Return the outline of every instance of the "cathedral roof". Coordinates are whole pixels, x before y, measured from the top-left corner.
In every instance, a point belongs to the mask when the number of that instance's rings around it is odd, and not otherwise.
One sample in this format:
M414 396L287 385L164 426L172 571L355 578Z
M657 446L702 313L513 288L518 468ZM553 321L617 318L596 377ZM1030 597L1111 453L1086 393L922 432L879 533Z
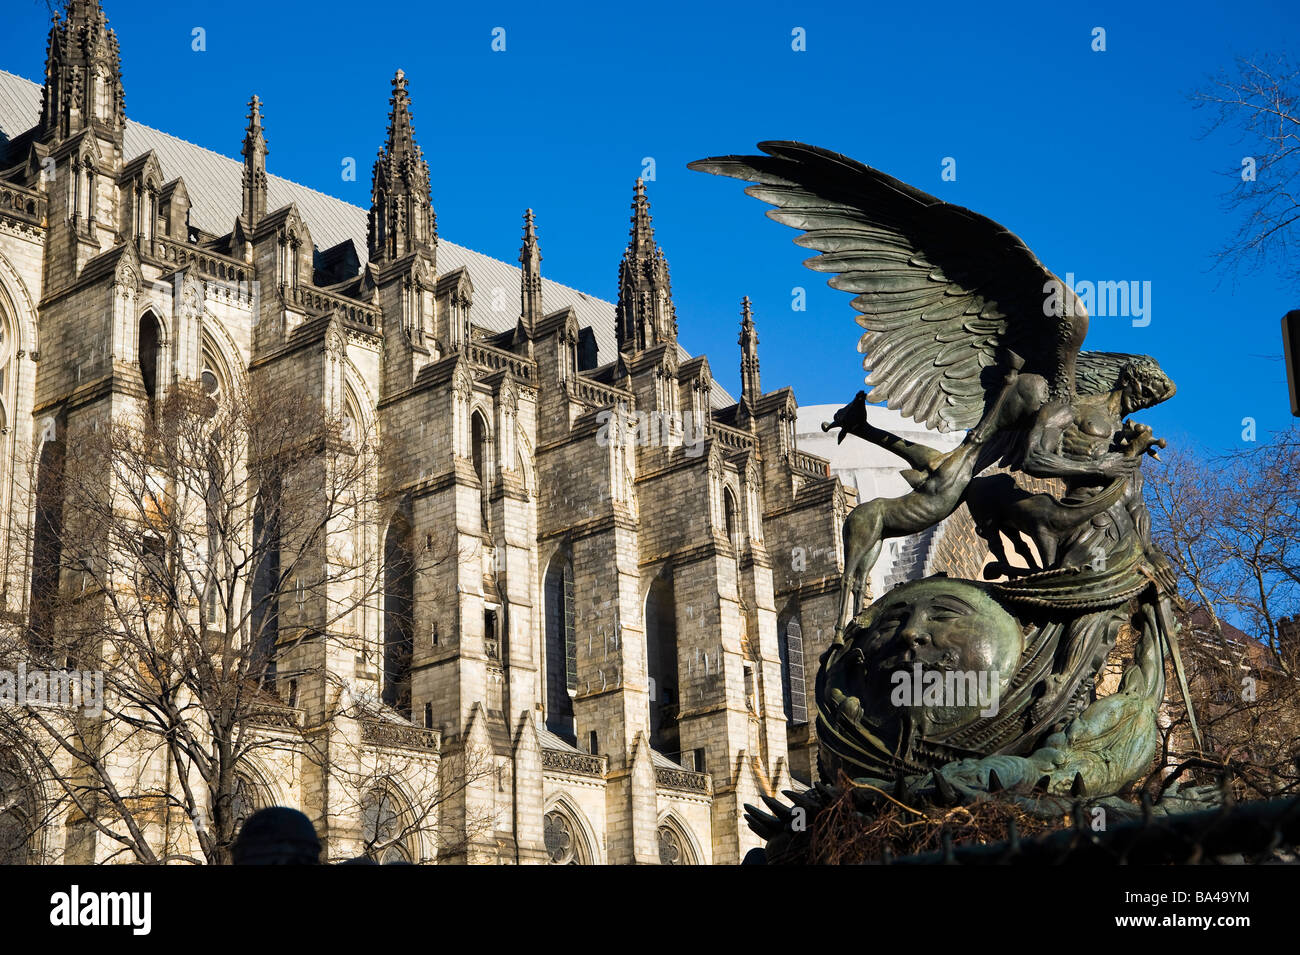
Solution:
M161 164L164 182L183 177L192 206L190 225L213 235L226 235L241 209L243 162L127 119L124 136L124 155L128 160L153 150ZM294 203L310 228L313 241L322 251L350 239L365 263L368 210L274 175L268 175L268 208L277 209ZM545 302L548 312L571 305L576 311L579 325L592 327L601 359L616 355L613 303L543 277ZM440 273L466 267L477 289L505 288L510 296L518 292L521 270L514 265L456 244L439 235L437 256ZM40 118L42 86L32 81L0 69L0 149L35 126ZM491 294L477 295L471 309L471 323L484 328L501 331L513 328L517 318L511 310L493 311ZM712 393L714 407L725 407L735 400L715 382ZM679 349L682 359L689 356Z

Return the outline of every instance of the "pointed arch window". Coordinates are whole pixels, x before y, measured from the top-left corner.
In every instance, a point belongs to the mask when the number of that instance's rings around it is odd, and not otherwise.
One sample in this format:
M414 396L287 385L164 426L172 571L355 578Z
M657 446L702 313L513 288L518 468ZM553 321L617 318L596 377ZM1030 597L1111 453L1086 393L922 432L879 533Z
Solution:
M152 312L146 312L141 318L139 323L138 352L139 369L144 387L149 414L153 414L158 394L160 352L161 348L161 330L157 319Z
M16 758L0 750L0 865L23 865L32 861L34 839L36 834L35 803L31 781Z
M688 841L675 825L667 821L658 826L657 837L660 865L695 865L695 860Z
M352 390L349 386L346 390L342 413L340 435L342 441L348 446L354 449L358 446L361 438L362 420L358 403Z
M10 453L10 434L14 423L10 409L16 409L17 387L15 353L17 338L10 326L10 318L4 308L0 306L0 482L5 491L0 491L0 506L8 506L12 483L11 475L13 459ZM8 537L8 526L0 526L0 542Z
M781 668L783 708L788 722L791 726L808 723L807 693L804 660L804 648L801 624L797 615L792 614L779 622L778 645Z
M680 749L678 722L679 705L678 684L678 654L674 596L671 580L661 576L652 585L647 597L645 613L651 744L652 748L666 755L676 756Z
M481 413L476 410L471 417L471 457L474 469L482 486L486 491L487 481L487 426Z
M726 535L733 552L739 554L741 547L741 540L738 507L735 494L730 487L724 487L724 523Z
M33 534L30 606L31 646L34 651L47 652L53 649L55 615L61 578L65 455L64 444L56 423L51 423L38 460L35 517Z
M362 802L361 815L363 850L367 856L382 864L403 863L413 863L416 858L410 815L403 801L388 786L376 786L368 791Z
M214 436L210 444L206 462L207 469L205 494L206 554L206 576L204 600L204 623L208 626L215 626L222 617L222 582L219 576L225 565L223 530L225 523L222 460L219 450L219 438Z
M471 460L480 485L480 504L483 527L485 534L488 529L489 507L488 509L490 470L490 455L488 427L482 414L476 410L471 414Z
M548 863L552 865L591 865L591 858L580 827L567 813L558 809L554 809L546 813L544 820L544 842L548 857Z
M546 725L548 730L576 746L576 726L572 696L577 690L577 679L573 568L568 554L560 554L552 560L544 581L545 627Z
M277 645L281 586L281 482L279 474L273 471L265 476L255 504L252 527L254 568L250 617L254 647L250 667L251 675L273 690L277 679L276 649Z
M385 538L384 551L384 598L383 701L410 720L412 711L411 670L414 644L414 552L412 528L400 513L392 519Z

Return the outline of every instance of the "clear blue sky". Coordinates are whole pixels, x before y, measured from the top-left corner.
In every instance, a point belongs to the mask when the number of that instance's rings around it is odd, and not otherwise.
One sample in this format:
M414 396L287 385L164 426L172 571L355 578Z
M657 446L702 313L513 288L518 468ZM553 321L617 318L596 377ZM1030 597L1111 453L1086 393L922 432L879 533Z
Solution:
M1244 152L1233 136L1200 137L1210 117L1192 108L1187 95L1236 56L1294 48L1300 17L1294 0L1215 4L812 4L599 4L569 9L550 3L171 2L105 0L106 13L120 37L129 117L230 155L237 155L250 93L264 99L271 171L364 206L369 204L369 166L383 138L391 76L398 66L408 73L418 139L429 161L441 235L500 258L516 259L522 209L535 208L547 276L612 299L634 181L652 156L657 176L649 186L657 232L671 265L682 341L690 351L708 353L715 378L732 391L738 387L737 308L744 293L754 301L765 386L792 384L802 404L847 401L862 379L850 299L804 268L790 229L763 218L764 205L743 195L738 183L690 172L684 164L705 155L751 151L759 139L798 139L835 149L1004 223L1062 277L1152 282L1151 325L1141 329L1120 318L1095 318L1086 347L1155 354L1180 387L1175 400L1144 416L1159 432L1221 450L1240 445L1243 417L1254 417L1262 432L1290 426L1278 327L1283 312L1300 305L1300 287L1273 271L1231 279L1211 271L1211 255L1234 231L1221 197ZM43 3L9 0L0 37L0 66L35 80L42 75L48 16ZM791 311L791 288L807 288L808 311ZM941 181L941 161L956 158L957 181ZM1093 27L1106 29L1106 53L1091 50ZM341 163L356 157L358 181L342 181ZM795 27L806 30L806 52L790 48ZM505 28L506 52L491 50L495 27ZM193 28L206 30L206 51L192 50Z

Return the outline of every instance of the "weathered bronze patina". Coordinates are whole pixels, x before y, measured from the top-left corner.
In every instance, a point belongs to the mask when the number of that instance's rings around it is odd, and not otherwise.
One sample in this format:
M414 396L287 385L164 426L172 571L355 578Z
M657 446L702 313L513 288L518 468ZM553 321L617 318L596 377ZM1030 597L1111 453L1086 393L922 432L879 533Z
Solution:
M747 180L747 193L775 206L767 215L802 231L795 243L818 251L806 265L833 274L830 285L855 294L868 385L825 426L884 447L905 461L910 494L860 503L845 521L841 616L833 643L821 659L816 695L821 776L832 781L840 769L852 778L951 798L987 794L1111 797L1136 781L1150 765L1160 738L1155 718L1165 692L1164 657L1169 654L1186 697L1171 602L1176 582L1169 562L1151 540L1140 464L1165 443L1128 416L1171 398L1176 388L1148 356L1080 351L1089 321L1081 302L1013 233L989 219L941 200L842 155L795 142L768 142L762 156L729 156L696 161L691 168ZM995 559L982 582L939 578L904 584L862 608L865 581L884 540L922 531L949 516L964 502ZM899 437L867 422L866 403L884 404L936 430L967 432L960 445L946 453ZM1135 633L1135 652L1114 693L1096 699L1096 677L1126 627ZM982 699L953 700L952 688L982 672L986 690ZM1019 474L1047 480L1054 493L1033 492L1021 485ZM754 810L750 822L760 832L778 820ZM915 695L915 682L944 687L932 696Z

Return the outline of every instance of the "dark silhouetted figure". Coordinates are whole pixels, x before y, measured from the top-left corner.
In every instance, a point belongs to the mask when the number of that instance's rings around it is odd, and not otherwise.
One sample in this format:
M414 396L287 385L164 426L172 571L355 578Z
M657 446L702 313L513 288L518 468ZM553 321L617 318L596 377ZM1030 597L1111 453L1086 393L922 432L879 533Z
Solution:
M320 841L309 819L299 810L276 806L257 811L244 822L233 847L233 860L236 865L319 865Z

